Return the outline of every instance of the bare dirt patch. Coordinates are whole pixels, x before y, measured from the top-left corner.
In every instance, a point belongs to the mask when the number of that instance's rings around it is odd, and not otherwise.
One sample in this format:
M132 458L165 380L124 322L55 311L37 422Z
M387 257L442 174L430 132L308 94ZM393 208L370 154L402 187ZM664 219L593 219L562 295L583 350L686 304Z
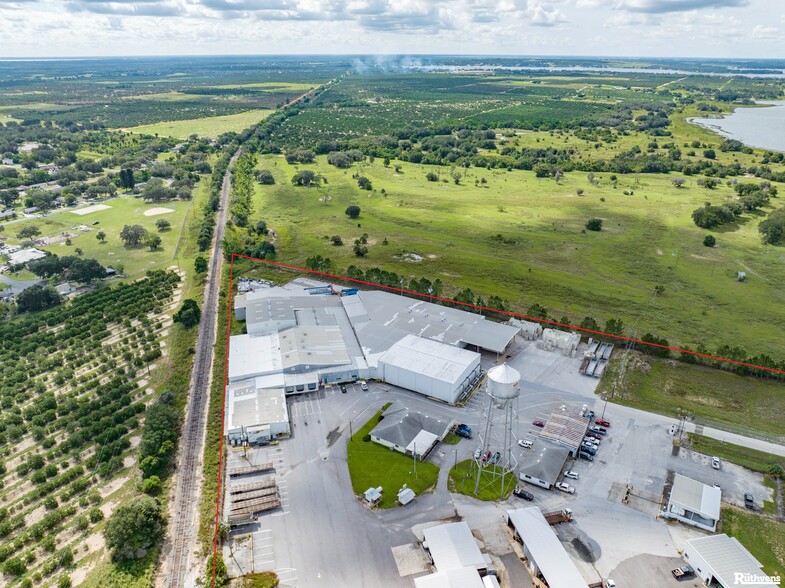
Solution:
M158 207L149 209L144 212L144 216L153 216L158 215L175 212L173 209Z
M85 215L111 208L110 206L103 204L96 204L83 208L71 211L74 214L80 215Z

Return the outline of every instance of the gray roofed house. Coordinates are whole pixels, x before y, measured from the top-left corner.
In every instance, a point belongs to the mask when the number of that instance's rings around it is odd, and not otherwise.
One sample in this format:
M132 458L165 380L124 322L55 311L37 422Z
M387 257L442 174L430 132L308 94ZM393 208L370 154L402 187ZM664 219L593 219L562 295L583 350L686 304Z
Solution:
M721 499L721 489L716 487L707 485L677 473L674 478L670 496L666 510L662 513L665 518L674 518L687 524L711 531L715 530L720 517Z
M411 411L402 404L395 402L383 412L383 418L370 433L372 441L393 449L410 456L416 451L417 456L421 459L425 458L432 448L448 434L452 427L453 421L442 421L415 411Z
M570 454L569 449L541 439L534 443L533 447L525 452L519 464L518 471L520 480L538 486L549 489L558 481L562 470Z

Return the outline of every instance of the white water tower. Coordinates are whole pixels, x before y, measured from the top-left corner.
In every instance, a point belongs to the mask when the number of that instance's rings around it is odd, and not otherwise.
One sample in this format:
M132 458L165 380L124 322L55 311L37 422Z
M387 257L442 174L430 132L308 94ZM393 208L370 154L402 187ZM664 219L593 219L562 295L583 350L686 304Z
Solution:
M507 474L514 474L517 463L514 451L516 442L513 432L513 425L517 418L518 399L520 392L520 373L505 363L494 367L488 371L485 389L488 397L487 408L485 412L485 427L481 436L482 448L480 457L477 461L478 474L475 486L475 495L479 492L480 483L483 478L490 484L501 475L502 481L502 492L505 487ZM501 455L495 464L488 464L497 452ZM484 460L489 451L491 456ZM495 465L499 467L489 467Z

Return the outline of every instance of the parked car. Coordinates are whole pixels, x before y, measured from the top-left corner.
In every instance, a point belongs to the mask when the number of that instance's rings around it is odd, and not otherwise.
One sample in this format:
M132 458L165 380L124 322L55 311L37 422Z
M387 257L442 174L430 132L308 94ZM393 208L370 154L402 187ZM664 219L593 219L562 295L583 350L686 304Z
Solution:
M601 426L595 425L594 425L590 427L591 431L603 436L607 434L607 429Z
M593 456L596 455L597 450L594 446L586 445L585 444L581 446L580 450Z
M532 425L537 427L541 427L541 428L545 426L545 424L543 421L539 420L534 420L536 421L533 421Z
M477 448L474 453L474 459L477 460L481 458L482 452L481 448Z
M362 380L361 382L360 380L360 386L362 391L368 391L368 385L366 381Z
M569 485L568 483L564 482L559 482L554 486L559 490L567 493L574 494L575 492L575 488Z
M471 431L468 431L464 429L456 429L456 435L467 439L471 439L472 435Z
M490 464L497 464L501 458L501 453L497 451L491 457L489 461Z
M583 451L579 452L579 458L586 461L593 462L594 458L593 456Z
M340 385L341 393L347 393L347 387L344 385Z
M600 440L593 437L588 437L588 436L583 439L582 443L585 444L591 445L595 447L599 447L600 443Z
M721 463L720 458L715 456L716 457L712 457L711 465L713 469L719 470L721 467Z
M675 579L680 580L694 576L695 572L691 566L683 566L672 570L672 574Z
M575 479L575 480L579 479L579 474L573 471L569 470L564 473L565 478Z
M520 439L519 441L518 439L518 445L523 448L531 448L533 445L533 441L524 439Z
M592 431L588 431L586 434L586 438L587 437L593 438L597 440L601 440L602 438L603 437L599 434Z
M593 419L595 415L594 411L588 411L585 416L589 420Z
M528 501L532 501L534 499L534 495L525 490L522 486L515 486L517 487L513 490L513 494L517 497L521 498Z
M611 578L605 580L603 584L603 588L616 588L616 584Z
M599 418L595 420L596 424L601 426L604 427L610 427L610 422L601 418Z
M745 493L744 495L744 499L745 507L749 509L754 510L755 506L754 499L753 495L750 493Z
M488 450L483 454L482 459L483 462L487 462L488 460L491 456L491 452L492 451Z

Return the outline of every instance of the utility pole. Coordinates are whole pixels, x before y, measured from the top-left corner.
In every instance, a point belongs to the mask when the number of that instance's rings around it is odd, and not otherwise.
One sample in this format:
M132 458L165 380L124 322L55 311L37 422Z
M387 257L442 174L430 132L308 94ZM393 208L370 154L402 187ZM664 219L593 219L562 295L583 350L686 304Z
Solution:
M415 479L417 477L416 466L417 461L416 456L417 455L416 450L416 443L414 443L413 448L413 463Z

